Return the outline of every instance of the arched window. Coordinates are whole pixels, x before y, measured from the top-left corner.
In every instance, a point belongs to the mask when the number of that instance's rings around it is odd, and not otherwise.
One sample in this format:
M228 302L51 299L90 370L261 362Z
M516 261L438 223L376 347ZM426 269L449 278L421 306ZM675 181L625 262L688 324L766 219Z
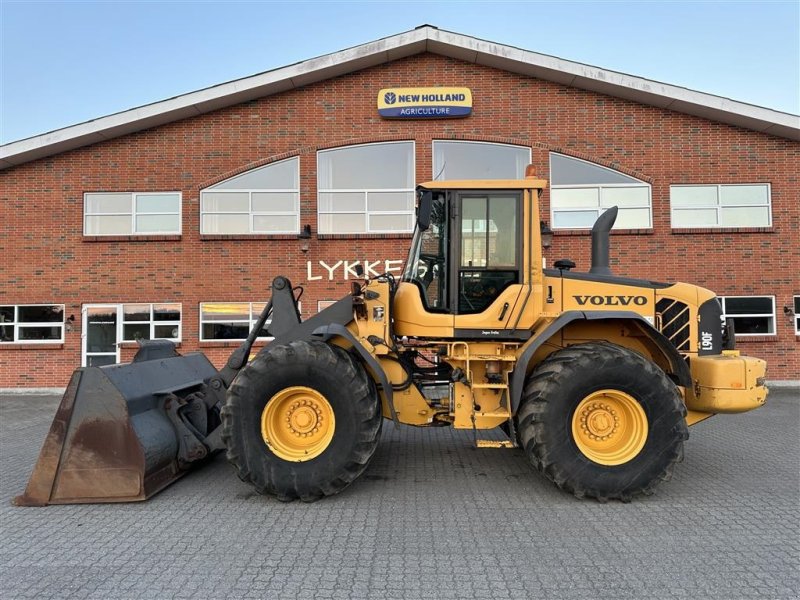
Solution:
M350 146L321 151L317 154L318 178L318 230L320 234L382 233L411 232L413 228L415 171L414 142L384 142L380 143Z
M572 229L591 228L595 221L604 211L613 206L618 206L620 210L613 229L636 229L652 227L651 202L651 186L647 183L609 168L575 158L551 152L550 157L551 213L553 229L568 228Z
M298 233L300 229L299 220L299 158L295 157L253 169L207 188L201 191L201 232L205 234L269 234Z
M433 145L433 180L478 179L524 179L525 168L531 161L531 152L529 147L484 142L464 141L446 141L434 140Z

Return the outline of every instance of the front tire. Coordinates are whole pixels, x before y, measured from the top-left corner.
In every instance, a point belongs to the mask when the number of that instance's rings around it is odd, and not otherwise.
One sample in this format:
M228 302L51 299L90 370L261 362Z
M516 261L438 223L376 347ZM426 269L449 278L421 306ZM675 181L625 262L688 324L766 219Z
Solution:
M682 458L684 440L689 437L685 419L686 409L676 386L657 365L631 350L604 341L570 346L549 356L529 375L517 417L517 426L521 443L531 463L558 487L579 497L592 497L602 501L613 499L628 501L637 494L650 494L659 483L670 478L675 463Z
M378 444L382 421L379 397L374 383L359 363L346 350L318 341L295 341L288 344L273 347L259 355L239 373L229 389L222 413L223 430L222 438L227 448L227 456L242 480L253 484L259 493L274 495L284 501L296 499L311 501L340 492L357 478L366 468Z

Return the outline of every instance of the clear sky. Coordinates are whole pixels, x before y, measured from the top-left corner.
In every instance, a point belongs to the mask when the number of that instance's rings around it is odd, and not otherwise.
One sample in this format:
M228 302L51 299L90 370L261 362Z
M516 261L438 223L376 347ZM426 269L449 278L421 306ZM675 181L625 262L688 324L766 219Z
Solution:
M312 2L86 1L63 0L56 2L0 0L0 143L10 142L339 50L429 24L450 31L689 88L793 114L800 114L800 0L777 2L439 2Z

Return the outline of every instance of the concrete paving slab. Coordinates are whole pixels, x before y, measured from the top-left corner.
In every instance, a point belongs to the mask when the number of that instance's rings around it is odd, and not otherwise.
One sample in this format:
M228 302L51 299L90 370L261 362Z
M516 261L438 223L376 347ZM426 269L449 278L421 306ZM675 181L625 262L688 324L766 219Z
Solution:
M800 391L774 390L764 408L746 414L716 417L692 427L684 461L652 497L640 498L629 504L582 501L562 493L532 469L520 450L472 449L472 432L385 426L377 454L365 475L340 495L312 504L284 503L259 495L238 479L222 455L145 503L18 508L10 500L23 490L59 400L51 396L0 396L0 598L328 598L333 599L596 598L798 598L800 575Z

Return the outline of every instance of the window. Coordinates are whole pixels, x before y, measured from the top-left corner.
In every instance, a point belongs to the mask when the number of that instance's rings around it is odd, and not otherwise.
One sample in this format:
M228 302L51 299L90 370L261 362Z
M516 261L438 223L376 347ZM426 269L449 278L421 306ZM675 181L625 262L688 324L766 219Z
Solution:
M177 341L181 339L181 304L123 304L122 309L122 341L131 341L161 339Z
M58 343L64 341L64 305L0 305L0 343Z
M461 252L459 270L459 314L481 313L496 299L505 288L519 281L517 234L518 229L517 220L519 196L498 194L487 196L464 196L462 201L461 222Z
M413 142L393 142L344 147L318 152L318 229L320 234L351 233L384 233L412 231L415 205L414 188L414 173L415 163Z
M119 193L85 193L84 198L84 235L100 236L107 235L146 235L181 234L181 194L177 192Z
M800 296L794 296L794 314L795 334L800 336Z
M317 308L318 312L320 312L336 303L338 301L334 300L321 300L317 302L318 307Z
M652 227L651 206L651 185L614 170L582 160L554 153L550 153L551 203L552 228L590 229L599 216L609 208L616 206L620 209L613 229L635 229Z
M214 185L201 191L201 233L206 234L277 234L296 233L300 232L299 211L299 158L295 157L257 168Z
M227 303L200 303L200 341L207 341L230 340L239 341L245 340L258 319L265 306L264 302L231 302ZM257 339L272 339L268 329L272 319L268 319ZM300 302L297 311L301 310Z
M476 179L524 179L525 170L531 159L531 148L503 144L460 141L433 141L433 180Z
M737 184L735 185L674 185L670 187L672 228L713 227L771 227L771 196L769 184Z
M771 296L730 296L720 297L723 313L723 318L733 317L736 335L775 335L775 298Z

